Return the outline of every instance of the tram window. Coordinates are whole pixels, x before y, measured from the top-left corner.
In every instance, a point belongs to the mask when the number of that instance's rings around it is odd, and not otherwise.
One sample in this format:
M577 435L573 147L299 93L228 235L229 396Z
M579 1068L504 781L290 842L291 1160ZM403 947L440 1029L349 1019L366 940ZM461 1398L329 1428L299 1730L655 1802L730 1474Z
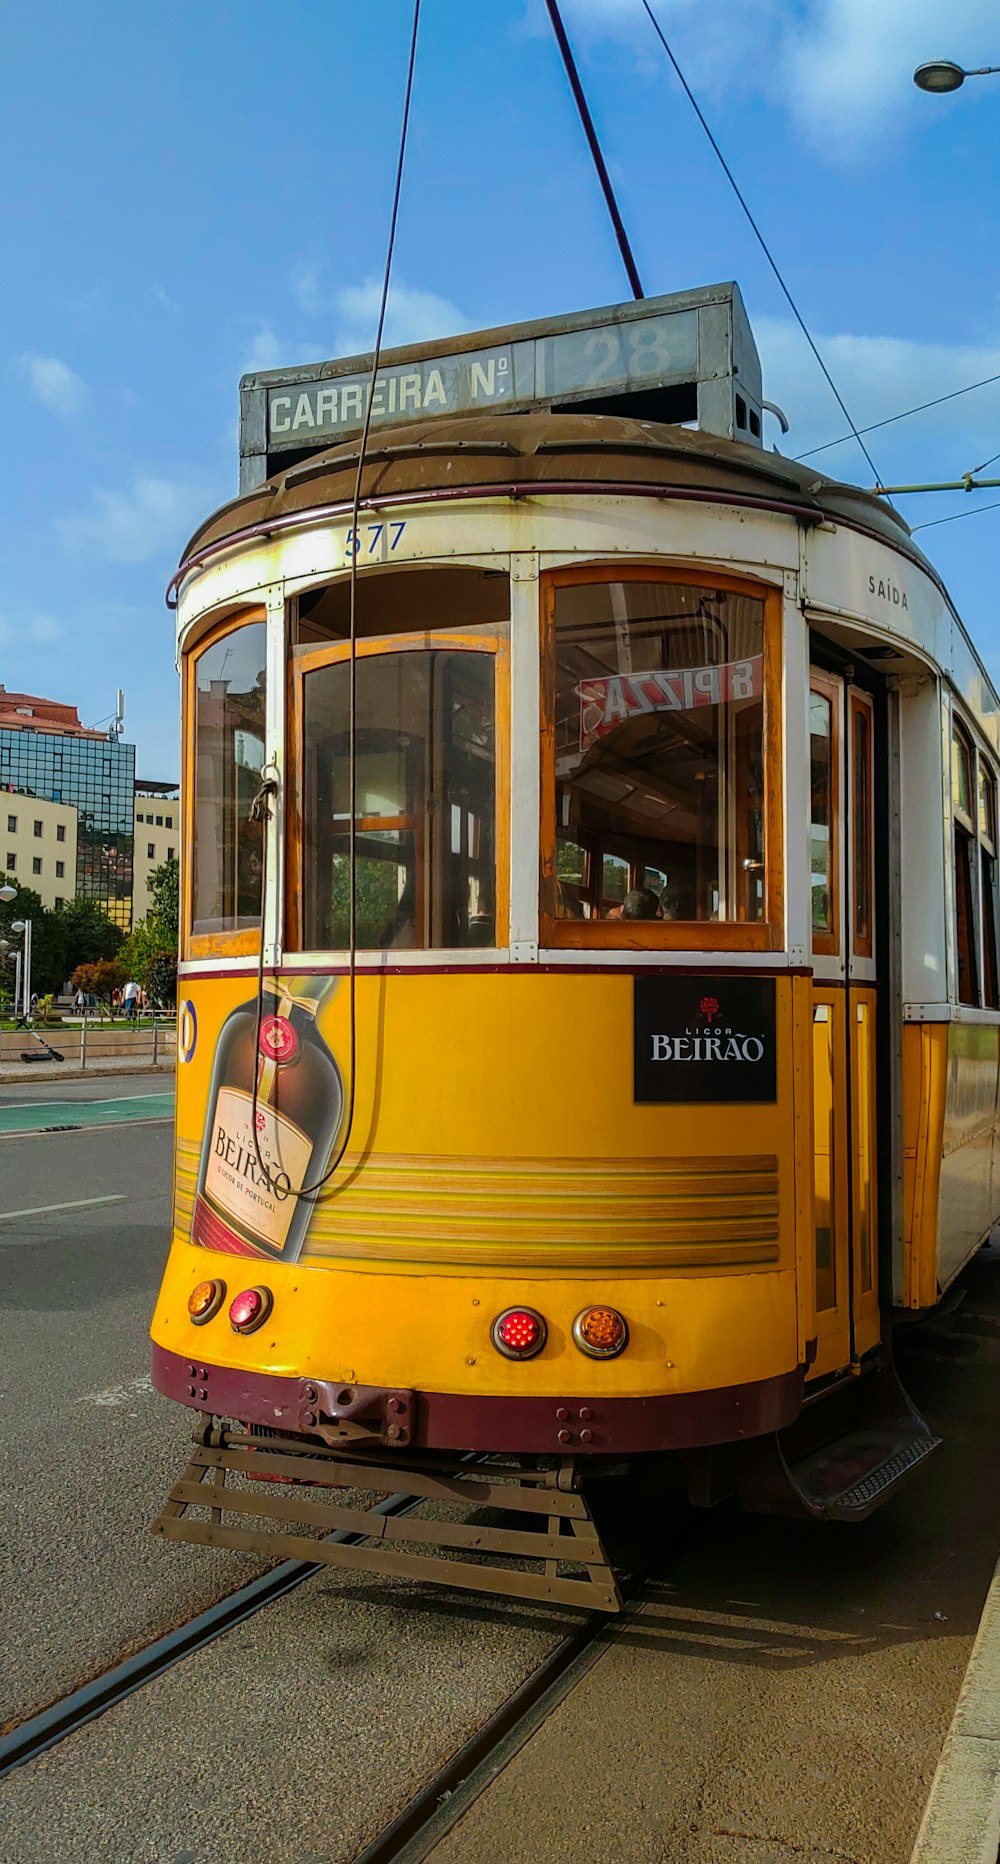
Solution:
M357 579L355 627L358 639L425 631L483 632L510 621L510 589L508 573L463 565L380 569L376 563L365 565L365 574ZM347 641L350 630L350 579L345 575L335 582L301 593L295 606L292 628L292 657L311 651L324 642ZM371 526L369 535L377 530L376 553L385 545L387 552L397 525ZM362 529L362 549L366 540Z
M873 948L872 916L872 714L866 702L851 695L852 753L852 810L851 814L853 939L855 953L860 957L871 957Z
M963 734L955 730L952 741L952 795L954 824L953 837L955 900L955 924L958 1002L972 1006L979 1003L975 903L975 825L973 815L972 751Z
M600 920L637 917L686 921L761 921L764 916L764 604L752 595L706 587L638 579L559 584L555 587L555 917Z
M250 820L251 805L260 785L260 772L264 761L266 630L264 621L253 621L222 635L196 657L193 668L190 708L194 740L194 828L191 865L192 871L191 930L194 935L234 933L258 927L261 903L261 824Z
M810 762L810 832L812 927L814 949L834 953L837 949L835 885L835 716L832 695L814 688L809 696Z
M996 913L997 893L996 787L994 778L984 758L980 757L978 765L978 813L980 852L980 888L983 952L983 999L985 1007L1000 1008L1000 977L998 973L997 930Z
M355 909L357 946L362 949L491 947L495 942L495 710L493 653L404 651L362 655L356 665L356 725ZM301 817L302 944L308 950L344 949L349 941L349 663L340 657L304 674Z

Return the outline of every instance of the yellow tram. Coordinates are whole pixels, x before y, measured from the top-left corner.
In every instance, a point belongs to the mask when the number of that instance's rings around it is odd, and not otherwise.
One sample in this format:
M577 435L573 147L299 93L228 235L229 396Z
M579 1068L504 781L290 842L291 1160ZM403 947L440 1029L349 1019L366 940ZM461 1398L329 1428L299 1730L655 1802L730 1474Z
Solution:
M760 365L737 287L729 285L384 354L251 377L242 384L241 494L195 533L175 580L184 704L184 821L173 1242L152 1326L155 1385L202 1416L193 1460L156 1525L160 1532L239 1546L270 1544L246 1516L273 1513L276 1547L302 1546L286 1524L321 1518L301 1488L223 1489L227 1471L442 1497L466 1492L539 1518L542 1573L526 1571L526 1535L441 1531L448 1558L339 1545L329 1556L475 1585L616 1603L586 1501L588 1474L643 1457L681 1456L696 1501L739 1492L748 1506L847 1519L866 1515L936 1443L897 1384L889 1350L894 1313L931 1308L990 1229L998 1209L997 698L938 577L885 502L764 449ZM397 1547L430 1532L380 1518ZM371 399L371 440L359 467L359 432ZM513 1553L517 1569L483 1566L485 1554Z

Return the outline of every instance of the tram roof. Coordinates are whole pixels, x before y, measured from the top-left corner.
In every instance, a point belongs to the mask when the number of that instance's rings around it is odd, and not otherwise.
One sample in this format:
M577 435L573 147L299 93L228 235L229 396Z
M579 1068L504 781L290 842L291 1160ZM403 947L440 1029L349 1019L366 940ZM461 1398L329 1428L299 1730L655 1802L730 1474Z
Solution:
M782 509L807 521L833 520L873 534L913 560L940 584L936 571L913 540L904 519L880 497L817 472L815 468L750 445L674 425L610 415L541 412L520 415L500 413L412 422L395 429L382 427L366 451L360 499L456 497L465 489L557 486L568 483L627 491L630 485L677 490L696 498ZM182 568L194 555L248 530L326 507L351 507L359 458L357 437L310 456L222 506L195 531L182 555Z

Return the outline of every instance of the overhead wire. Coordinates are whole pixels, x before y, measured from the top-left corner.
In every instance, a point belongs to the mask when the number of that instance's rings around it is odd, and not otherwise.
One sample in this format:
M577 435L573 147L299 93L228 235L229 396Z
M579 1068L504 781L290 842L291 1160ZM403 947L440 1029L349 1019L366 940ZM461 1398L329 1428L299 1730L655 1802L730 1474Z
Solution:
M970 518L992 509L1000 509L1000 501L991 501L990 503L973 509L960 511L936 520L929 520L910 527L911 535L917 531L965 518Z
M357 925L356 853L357 574L359 509L388 301L411 104L421 0L414 0L412 23L399 144L386 253L365 412L357 459L348 543L350 558L349 605L349 639L348 788L349 796L348 863L349 1087L341 1124L342 1134L337 1151L322 1176L290 1192L297 1197L310 1196L327 1183L340 1165L350 1140L356 1105L356 1071L357 1049L356 1015ZM257 1137L257 1111L260 1041L263 1003L264 945L262 913L256 1023L254 1083L251 1128L259 1165L266 1172ZM262 890L265 883L268 806L266 797L262 804Z
M777 282L842 413L876 480L881 477L824 359L821 354L789 289L759 226L665 36L648 0L640 0L681 85L731 186Z
M933 408L989 385L1000 382L1000 373L989 377L937 397L879 421L826 443L793 456L798 461L813 457L817 454L846 443L855 438L895 423L916 414ZM979 471L983 467L978 467L972 470Z

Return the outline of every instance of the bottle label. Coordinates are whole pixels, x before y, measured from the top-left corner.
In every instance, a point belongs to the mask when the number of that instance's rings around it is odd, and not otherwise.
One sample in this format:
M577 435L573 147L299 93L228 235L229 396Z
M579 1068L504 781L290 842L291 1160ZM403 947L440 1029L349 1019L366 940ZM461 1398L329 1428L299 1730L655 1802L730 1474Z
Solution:
M253 1138L253 1101L249 1092L226 1086L218 1091L203 1192L219 1212L233 1220L243 1233L279 1253L283 1250L298 1201L294 1193L306 1182L313 1142L295 1123L259 1101L256 1112L257 1148Z

